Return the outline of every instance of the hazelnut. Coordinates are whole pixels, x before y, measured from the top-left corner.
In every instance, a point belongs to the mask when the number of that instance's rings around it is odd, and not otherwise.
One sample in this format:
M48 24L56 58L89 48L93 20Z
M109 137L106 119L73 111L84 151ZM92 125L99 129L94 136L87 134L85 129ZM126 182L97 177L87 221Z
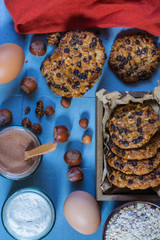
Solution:
M32 126L31 130L36 134L40 134L42 132L42 128L40 124L38 123L34 123Z
M46 45L44 41L42 40L34 40L36 41L32 41L30 45L29 49L32 54L36 56L43 56L46 52Z
M84 118L83 118L79 120L79 124L81 128L86 129L88 126L88 119Z
M92 137L89 135L84 135L81 140L83 144L87 144L86 145L91 143L92 141Z
M83 179L83 172L81 168L79 167L73 167L69 169L67 175L67 179L71 181L72 182L74 182L79 181Z
M72 150L68 150L65 154L64 157L64 161L69 165L75 166L81 163L82 159L82 155L81 155L80 151L71 149Z
M43 102L43 100L39 100L36 104L36 107L35 112L38 118L39 118L43 117L44 113Z
M26 107L24 111L25 115L26 114L30 113L31 109L30 107Z
M61 101L61 105L65 108L67 109L67 107L68 109L71 104L71 98L62 97Z
M63 125L58 125L60 126L56 126L54 129L54 131L53 136L55 141L62 143L67 142L70 136L70 132L68 128L67 127Z
M25 77L22 81L20 85L21 88L25 93L29 94L35 91L37 87L38 86L37 81L34 77Z
M11 123L13 119L12 112L10 110L6 109L2 109L1 111L0 109L0 126L5 126L11 124Z
M27 128L30 128L32 124L30 120L29 119L25 117L22 121L21 123L22 125L23 126Z
M51 106L47 106L46 110L45 108L45 113L47 116L51 116L55 113L55 109Z

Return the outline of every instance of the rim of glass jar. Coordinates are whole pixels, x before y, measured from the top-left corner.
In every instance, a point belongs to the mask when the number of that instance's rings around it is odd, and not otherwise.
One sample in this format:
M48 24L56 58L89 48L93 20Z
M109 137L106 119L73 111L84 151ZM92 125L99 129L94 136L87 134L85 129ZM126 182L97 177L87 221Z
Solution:
M43 155L39 156L37 156L37 159L31 167L26 171L20 174L7 173L6 171L0 168L0 175L5 178L12 180L19 181L19 180L23 180L31 176L39 167L42 160ZM41 142L38 136L29 129L23 126L17 125L13 125L15 126L9 126L1 130L0 131L0 135L10 130L11 129L18 129L19 131L23 131L30 135L35 143L37 144L37 146L41 145Z
M20 240L40 240L47 236L51 231L53 228L55 224L56 218L56 209L53 201L49 195L47 194L41 189L37 187L25 187L15 191L8 196L4 202L2 207L1 214L1 218L3 226L7 233L16 240L17 240L17 237L18 236L13 236L9 231L4 223L4 218L3 214L5 206L10 199L12 200L14 197L15 196L22 192L31 192L31 191L36 193L45 198L45 199L48 203L50 206L51 212L52 210L52 216L54 213L54 218L52 222L52 223L48 229L49 229L43 236L36 238L18 238Z

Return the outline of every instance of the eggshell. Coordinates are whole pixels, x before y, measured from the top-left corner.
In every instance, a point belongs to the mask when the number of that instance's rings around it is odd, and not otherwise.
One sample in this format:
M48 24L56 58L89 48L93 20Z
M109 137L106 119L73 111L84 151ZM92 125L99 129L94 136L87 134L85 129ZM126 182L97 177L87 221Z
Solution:
M84 191L74 191L67 197L64 203L63 210L64 211L64 215L69 224L77 231L83 234L89 235L95 233L99 227L101 221L101 217L100 210L98 204L93 196L88 193Z
M13 43L5 43L7 44L0 45L0 84L8 83L17 77L21 71L24 63L24 59L25 57L23 49L18 45Z

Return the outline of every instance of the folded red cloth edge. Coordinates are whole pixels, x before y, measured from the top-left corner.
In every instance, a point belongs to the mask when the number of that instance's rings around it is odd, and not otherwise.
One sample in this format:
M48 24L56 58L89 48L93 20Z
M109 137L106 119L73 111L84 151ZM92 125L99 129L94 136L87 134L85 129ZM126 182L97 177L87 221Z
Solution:
M160 0L155 0L153 1L147 0L87 0L89 1L83 0L40 0L24 0L4 0L5 4L13 19L14 23L14 27L17 32L21 34L29 34L57 32L64 32L79 29L100 28L119 27L126 27L137 28L148 32L154 35L160 36Z

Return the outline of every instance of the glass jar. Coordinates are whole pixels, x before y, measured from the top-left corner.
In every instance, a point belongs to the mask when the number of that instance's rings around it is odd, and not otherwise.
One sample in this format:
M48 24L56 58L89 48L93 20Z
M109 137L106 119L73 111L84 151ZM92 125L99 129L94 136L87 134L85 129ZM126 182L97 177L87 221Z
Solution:
M23 152L20 156L19 152L22 147L22 141L24 146L24 143L26 137L27 141L31 141L33 148L38 146L42 144L41 143L37 136L27 128L20 126L12 126L4 129L0 131L0 152L1 156L0 161L0 174L7 178L14 180L18 180L23 179L27 177L33 173L38 167L41 161L42 156L36 156L33 161L33 159L25 160L20 158L23 158ZM22 139L18 140L18 139L19 134L20 135ZM6 143L4 147L4 142ZM14 153L15 151L16 149L16 153ZM7 143L8 140L8 145ZM11 145L13 146L8 146Z
M40 190L33 188L24 188L17 191L10 196L5 202L2 208L2 221L5 228L10 235L16 239L22 240L37 240L42 238L48 234L51 230L55 222L56 215L55 210L54 204L46 194Z

